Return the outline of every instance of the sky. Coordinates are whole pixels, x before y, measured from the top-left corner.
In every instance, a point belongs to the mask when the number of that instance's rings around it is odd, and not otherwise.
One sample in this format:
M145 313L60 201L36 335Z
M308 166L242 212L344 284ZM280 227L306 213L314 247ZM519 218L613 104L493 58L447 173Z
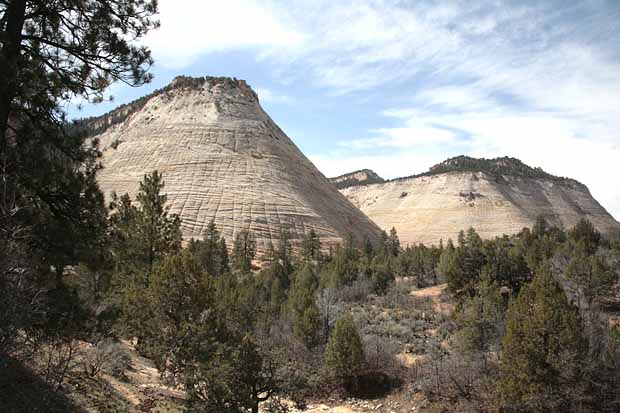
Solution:
M72 118L99 115L167 84L177 75L204 76L229 76L247 80L257 93L264 109L325 175L332 176L369 167L386 179L422 172L446 158L462 154L477 157L512 156L555 175L572 177L586 184L594 196L616 219L620 219L620 0L564 1L496 1L282 0L160 0L160 29L149 33L142 42L151 48L155 62L153 83L137 88L116 84L110 88L111 102L67 108Z

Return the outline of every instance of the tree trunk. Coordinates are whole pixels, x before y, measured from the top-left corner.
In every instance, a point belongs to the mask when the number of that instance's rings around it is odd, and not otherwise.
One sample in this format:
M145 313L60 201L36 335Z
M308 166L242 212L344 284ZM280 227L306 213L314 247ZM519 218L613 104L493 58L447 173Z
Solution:
M259 411L259 402L257 401L252 407L252 413L258 413Z
M6 30L0 34L2 41L2 47L0 50L0 151L3 150L6 144L6 137L11 105L15 97L15 91L21 40L21 35L25 19L26 0L10 0L5 13L6 21Z

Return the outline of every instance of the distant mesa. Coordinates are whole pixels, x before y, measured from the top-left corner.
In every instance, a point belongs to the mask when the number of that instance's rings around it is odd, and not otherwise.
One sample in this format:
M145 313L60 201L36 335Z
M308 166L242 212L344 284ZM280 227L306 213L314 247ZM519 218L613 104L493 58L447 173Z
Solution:
M582 217L590 220L598 230L604 233L620 230L620 225L591 195L587 187L574 179L554 176L538 168L533 168L514 158L506 157L489 159L458 156L437 164L424 173L380 182L367 183L362 179L356 184L354 178L342 178L353 176L363 171L343 175L332 180L339 180L341 192L382 228L388 230L395 227L403 244L425 243L434 244L451 239L455 240L460 230L473 227L485 238L517 233L523 228L532 226L538 216L543 216L549 223L566 228L573 227Z
M377 183L381 183L386 181L373 171L369 169L363 169L335 177L329 179L338 189L342 189L353 186L367 185Z
M295 243L313 228L326 244L338 242L350 234L360 242L367 237L372 239L378 236L379 228L347 200L306 157L262 109L256 94L245 81L229 78L206 77L202 78L177 77L171 84L131 103L120 107L103 116L84 120L94 137L99 138L103 167L97 180L107 197L113 191L135 197L143 175L157 169L163 174L171 212L179 214L183 220L182 229L185 238L200 238L212 218L230 245L238 231L249 230L255 235L259 253L278 240L281 231L287 230Z

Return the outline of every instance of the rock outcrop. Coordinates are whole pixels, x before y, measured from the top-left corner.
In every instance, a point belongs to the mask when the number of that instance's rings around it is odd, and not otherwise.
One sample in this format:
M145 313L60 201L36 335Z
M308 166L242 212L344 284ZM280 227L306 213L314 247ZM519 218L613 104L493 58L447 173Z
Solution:
M353 186L366 185L377 183L382 183L386 181L373 171L368 169L363 169L336 177L330 178L330 180L338 189L342 189Z
M556 177L536 168L532 168L513 158L477 159L457 156L433 167L427 173L369 185L358 185L341 189L342 193L382 228L387 230L396 227L402 244L424 243L435 244L441 240L456 239L460 230L473 227L485 238L515 233L526 227L532 226L538 216L543 216L549 223L567 228L574 226L582 218L587 218L603 233L620 230L620 225L591 195L586 186L572 179Z
M182 219L182 230L185 238L200 238L208 223L213 219L230 246L238 230L250 230L255 236L259 253L278 238L281 230L289 231L294 243L313 228L325 244L337 242L349 234L360 241L366 237L375 238L378 234L379 228L348 201L316 168L262 109L257 96L245 81L227 78L198 78L178 77L167 87L98 118L86 120L101 144L103 169L97 177L101 188L108 197L112 191L136 196L143 175L157 169L163 174L171 212L179 214Z

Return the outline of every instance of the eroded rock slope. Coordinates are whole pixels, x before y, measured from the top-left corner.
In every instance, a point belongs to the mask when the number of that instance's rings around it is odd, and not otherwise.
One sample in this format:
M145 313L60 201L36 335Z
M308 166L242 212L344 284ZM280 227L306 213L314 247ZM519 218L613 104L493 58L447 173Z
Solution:
M568 228L574 226L580 218L587 218L601 231L606 233L620 229L620 224L593 198L585 185L571 179L552 176L537 168L532 168L513 158L498 158L492 160L456 157L437 165L424 174L368 185L356 185L341 189L342 193L382 228L388 230L395 227L403 244L423 243L432 244L451 238L455 240L460 230L473 227L485 238L515 233L526 227L532 226L538 216L543 216L548 222Z
M269 243L277 239L281 230L288 230L295 242L313 228L325 243L337 242L350 233L358 240L377 236L379 228L356 208L325 178L263 110L254 91L242 80L226 78L195 78L179 77L165 88L99 118L88 121L100 140L103 168L98 179L103 192L108 196L113 191L135 195L143 175L153 170L162 172L171 212L181 215L184 238L200 237L212 218L230 245L236 233L244 229L252 231L256 238L259 251L263 251Z

